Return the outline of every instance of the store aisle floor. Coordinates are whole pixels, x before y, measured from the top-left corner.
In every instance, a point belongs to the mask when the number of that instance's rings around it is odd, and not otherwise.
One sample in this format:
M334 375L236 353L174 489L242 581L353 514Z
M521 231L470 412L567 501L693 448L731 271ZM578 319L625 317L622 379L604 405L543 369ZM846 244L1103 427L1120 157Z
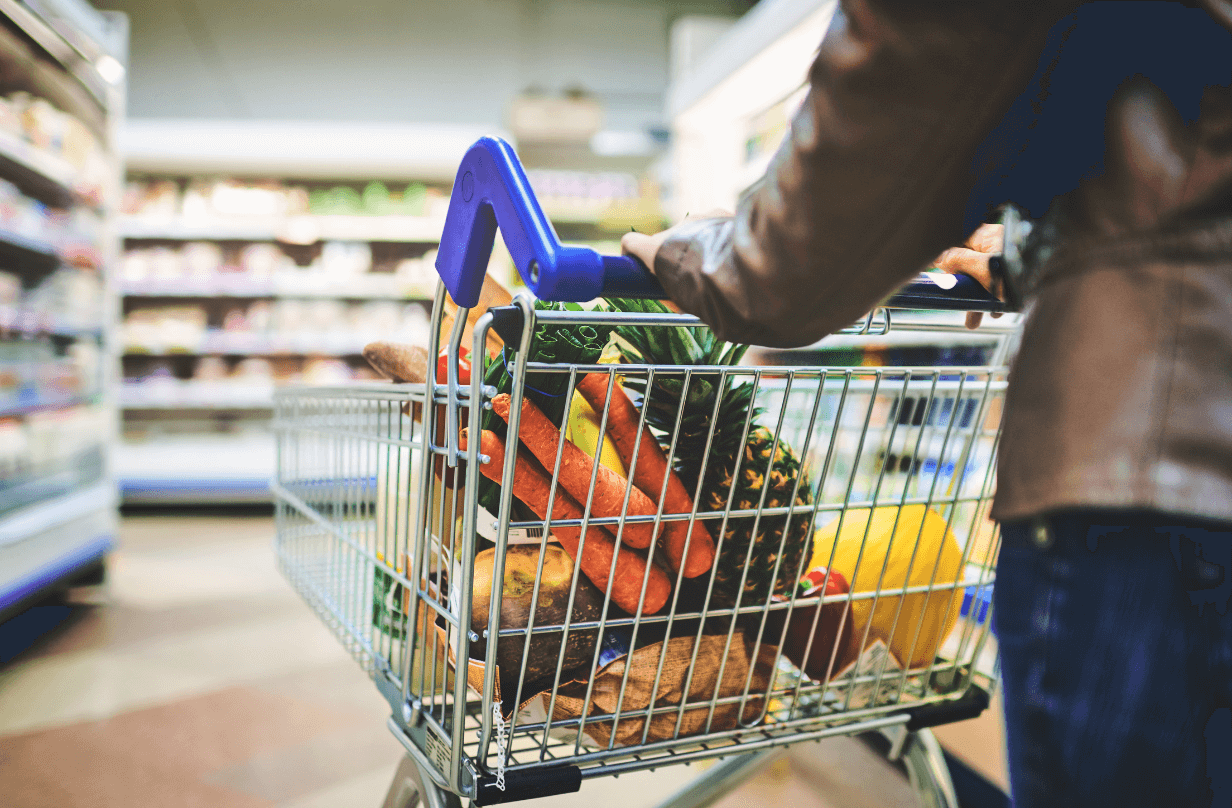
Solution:
M389 708L359 668L277 573L271 548L273 521L265 518L125 518L105 587L75 591L69 603L37 606L0 629L9 646L33 624L55 625L49 633L0 667L0 792L4 808L175 808L379 808L402 751L384 727ZM911 804L904 781L858 742L838 739L800 747L719 804L728 808L789 802L798 808L857 808ZM698 767L675 767L584 783L582 793L541 801L538 805L637 808L654 805L697 774Z

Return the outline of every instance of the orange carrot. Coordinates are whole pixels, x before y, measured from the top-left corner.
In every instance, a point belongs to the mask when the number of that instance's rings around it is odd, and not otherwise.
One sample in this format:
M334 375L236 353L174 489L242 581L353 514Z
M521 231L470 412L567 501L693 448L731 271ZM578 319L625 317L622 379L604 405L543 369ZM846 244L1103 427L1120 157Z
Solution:
M676 473L670 470L662 449L647 427L638 432L639 412L620 386L613 385L612 400L607 419L607 429L624 464L631 469L631 478L635 486L655 501L662 494L664 515L693 512L693 500ZM687 520L665 522L664 543L667 557L674 570L684 569L684 576L690 578L703 574L712 568L715 556L715 547L712 537L702 521L695 520L690 539ZM608 375L594 372L577 381L577 389L596 412L602 412L607 403ZM684 558L686 543L688 547L688 558ZM664 490L664 476L668 482ZM638 460L634 466L635 451Z
M667 574L657 566L648 564L645 558L633 550L622 547L617 557L614 575L609 578L617 543L601 525L588 528L580 563L581 571L602 591L608 591L610 585L612 602L628 613L637 615L643 580L649 575L642 612L651 615L662 609L670 596L671 583ZM546 521L551 479L537 463L519 451L516 461L512 493ZM500 437L487 429L480 434L480 452L490 457L490 463L480 465L481 472L490 479L501 484L505 447ZM551 516L557 519L581 519L582 507L558 486ZM581 527L552 526L552 533L574 560L578 558L581 535ZM467 447L467 429L460 434L461 448Z
M657 511L655 504L644 492L634 487L630 491L627 479L599 463L591 506L592 515L600 517L620 517L626 494L629 490L628 515L654 516ZM554 467L561 433L530 399L523 399L519 435L521 441L547 470ZM567 439L562 446L558 483L579 503L586 502L595 463L589 455ZM624 543L637 548L648 548L654 541L654 523L626 524L621 535ZM504 420L509 421L511 399L508 394L500 394L492 400L493 408Z

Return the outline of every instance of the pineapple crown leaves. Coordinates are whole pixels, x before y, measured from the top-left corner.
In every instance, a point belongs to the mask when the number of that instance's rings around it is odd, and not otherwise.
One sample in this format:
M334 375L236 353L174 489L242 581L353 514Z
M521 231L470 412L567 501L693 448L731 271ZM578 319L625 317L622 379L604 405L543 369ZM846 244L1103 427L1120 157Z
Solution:
M677 327L650 328L621 326L614 330L626 342L622 347L633 347L638 355L629 358L650 359L660 364L689 365L737 365L750 346L728 343L717 338L708 327L681 328ZM649 314L670 314L674 312L660 301L653 300L612 298L605 301L607 308L613 311Z

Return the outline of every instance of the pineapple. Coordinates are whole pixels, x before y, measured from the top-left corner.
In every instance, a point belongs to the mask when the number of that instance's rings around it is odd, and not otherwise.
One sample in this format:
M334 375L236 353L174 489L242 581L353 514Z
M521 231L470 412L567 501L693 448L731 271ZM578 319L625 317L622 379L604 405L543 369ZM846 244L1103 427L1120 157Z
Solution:
M674 454L675 469L691 493L704 473L698 513L732 511L790 505L801 465L790 447L781 442L776 445L772 431L756 423L760 411L753 408L754 384L728 381L720 392L718 375L695 373L690 383ZM741 577L747 566L740 606L750 606L768 603L772 594L790 591L798 579L802 562L811 556L811 534L807 514L791 515L787 540L782 538L789 516L729 518L720 541L721 519L704 522L718 545L711 607L734 607L741 588ZM621 327L616 332L628 361L659 365L725 366L738 364L748 347L722 343L707 329ZM683 388L683 377L664 375L655 378L653 389L646 391L646 378L626 377L626 387L642 394L649 403L646 419L667 447L677 422ZM620 300L609 302L619 310L658 312L668 310L657 302ZM813 501L808 479L801 480L794 504L807 505ZM708 441L710 449L704 470L702 465ZM712 437L710 431L712 416L716 423Z

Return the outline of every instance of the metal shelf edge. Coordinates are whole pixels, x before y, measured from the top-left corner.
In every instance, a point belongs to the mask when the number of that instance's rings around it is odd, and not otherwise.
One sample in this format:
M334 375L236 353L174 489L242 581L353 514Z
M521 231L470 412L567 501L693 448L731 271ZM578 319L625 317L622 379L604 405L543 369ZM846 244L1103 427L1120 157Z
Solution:
M263 504L273 502L269 478L201 478L197 479L183 478L178 479L121 477L120 482L121 499L124 504L246 503Z
M75 173L71 165L51 154L43 152L8 132L0 132L0 174L7 176L17 185L24 185L36 191L35 195L47 197L44 201L53 201L64 205L71 204L76 197L73 180Z
M14 0L0 0L0 12L57 62L64 71L77 79L103 108L107 105L107 86L86 55L73 43L66 39L32 9Z

